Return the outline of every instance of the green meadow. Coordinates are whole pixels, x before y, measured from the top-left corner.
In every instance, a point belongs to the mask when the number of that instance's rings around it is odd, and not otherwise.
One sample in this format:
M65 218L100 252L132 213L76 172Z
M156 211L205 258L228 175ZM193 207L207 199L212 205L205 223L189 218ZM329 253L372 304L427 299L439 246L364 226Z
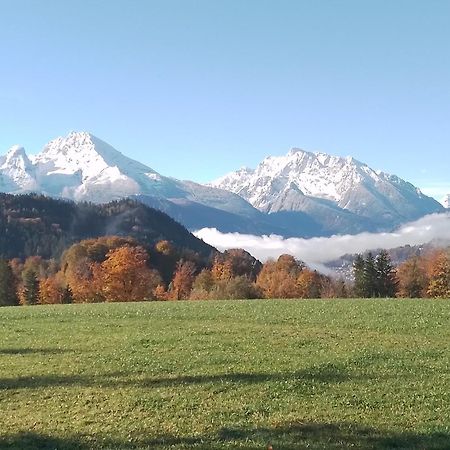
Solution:
M404 449L450 449L450 300L364 300L285 300L174 302L68 305L0 308L0 449L255 449L339 449L343 448Z

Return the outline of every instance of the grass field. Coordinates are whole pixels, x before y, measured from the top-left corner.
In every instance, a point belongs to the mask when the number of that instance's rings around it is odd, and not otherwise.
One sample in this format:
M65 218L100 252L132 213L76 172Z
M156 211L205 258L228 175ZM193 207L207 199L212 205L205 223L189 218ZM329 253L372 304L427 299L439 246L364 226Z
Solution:
M0 308L0 448L31 449L143 449L184 448L215 449L266 449L270 443L274 449L362 448L450 449L450 300L346 300L270 301L169 302Z

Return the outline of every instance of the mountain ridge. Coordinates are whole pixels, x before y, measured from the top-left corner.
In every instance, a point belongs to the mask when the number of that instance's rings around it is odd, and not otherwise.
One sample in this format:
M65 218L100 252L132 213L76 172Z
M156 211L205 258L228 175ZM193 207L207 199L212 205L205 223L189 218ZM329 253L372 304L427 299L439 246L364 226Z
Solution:
M284 211L299 211L308 212L325 204L373 221L381 227L396 226L405 221L417 219L423 215L443 210L442 206L435 200L425 195L416 187L395 175L391 175L381 171L375 171L365 164L351 157L340 157L318 152L314 153L295 148L283 156L268 156L254 169L244 168L227 174L209 183L210 186L228 190L241 196L259 210L269 213Z
M439 203L425 196L414 186L396 176L375 171L363 163L351 157L343 158L318 152L314 153L295 148L286 155L266 157L256 169L244 168L226 175L208 185L168 177L145 165L126 156L104 141L87 132L71 132L66 136L53 139L36 155L28 157L22 146L12 146L5 156L0 156L0 191L11 193L38 192L49 196L102 203L127 197L136 198L152 207L156 207L174 217L191 230L212 226L224 232L235 232L307 237L336 234L391 230L403 222L412 220L429 213L444 210Z

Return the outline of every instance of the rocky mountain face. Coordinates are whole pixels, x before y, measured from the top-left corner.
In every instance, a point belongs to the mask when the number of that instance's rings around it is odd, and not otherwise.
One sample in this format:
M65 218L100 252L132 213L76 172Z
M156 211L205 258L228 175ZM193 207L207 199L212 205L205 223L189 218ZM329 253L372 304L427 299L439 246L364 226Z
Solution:
M371 231L390 230L400 224L443 209L439 203L421 193L417 188L397 177L374 171L366 165L351 158L341 158L319 153L311 153L296 149L291 150L286 156L266 158L255 170L243 169L225 176L209 185L204 185L163 176L151 168L127 157L105 142L86 132L73 132L66 136L52 140L35 156L28 157L22 147L14 146L4 156L0 156L0 191L10 193L38 192L55 197L100 203L132 196L149 206L162 210L192 230L212 226L223 232L236 232L254 234L269 234L274 233L288 237L297 236L306 237Z
M220 227L223 231L260 232L271 233L272 227L264 224L264 215L239 196L230 192L187 181L182 181L163 176L154 170L122 154L105 142L86 132L72 132L68 136L55 139L48 143L38 155L29 158L22 147L14 146L0 160L0 191L11 193L39 192L49 196L100 203L136 196L144 203L162 210L179 219L191 229L207 226Z
M268 213L291 212L304 212L330 228L339 229L359 228L361 230L379 230L390 229L404 222L414 220L427 214L442 211L442 206L435 200L426 196L417 188L396 176L373 170L365 164L350 157L343 158L320 153L313 153L293 148L287 155L278 157L267 157L254 169L244 168L213 181L210 186L224 189L239 195L261 211Z

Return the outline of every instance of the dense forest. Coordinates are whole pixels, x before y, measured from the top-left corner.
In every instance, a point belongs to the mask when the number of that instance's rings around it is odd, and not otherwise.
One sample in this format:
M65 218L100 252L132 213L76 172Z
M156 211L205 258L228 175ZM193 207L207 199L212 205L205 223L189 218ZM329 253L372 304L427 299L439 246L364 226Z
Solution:
M388 253L382 250L377 254L358 255L353 264L354 281L350 282L318 273L290 255L282 255L276 260L270 260L262 264L243 249L233 249L220 253L192 235L188 231L165 214L129 200L124 200L103 205L79 204L33 195L12 196L0 194L0 306L17 305L130 301L278 298L411 297L450 297L450 249L432 250L420 256L414 255L398 266L394 266Z
M145 247L150 247L160 240L168 240L181 249L197 253L202 257L208 259L214 253L215 249L192 235L181 225L164 213L129 199L125 199L100 205L89 203L76 203L35 194L15 195L0 193L0 256L7 259L40 256L45 259L54 258L58 259L71 244L84 239L112 235L132 237Z

